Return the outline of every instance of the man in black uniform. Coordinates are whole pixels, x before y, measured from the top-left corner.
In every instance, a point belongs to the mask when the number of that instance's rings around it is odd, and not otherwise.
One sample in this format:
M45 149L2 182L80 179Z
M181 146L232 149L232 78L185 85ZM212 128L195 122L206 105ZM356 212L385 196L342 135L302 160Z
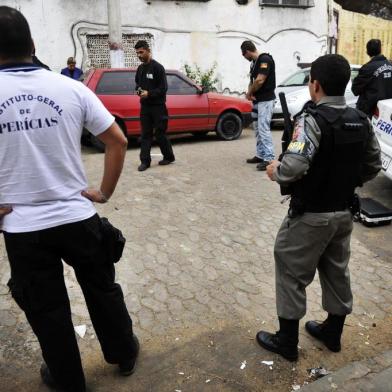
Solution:
M312 281L318 269L322 291L322 305L329 317L322 323L308 321L305 326L308 333L325 344L330 351L337 352L341 349L340 341L346 315L352 312L352 298L348 265L350 254L350 239L353 226L351 209L353 205L355 188L375 177L381 168L380 148L371 125L365 114L346 105L344 93L351 74L349 62L341 55L325 55L313 62L310 74L309 91L314 104L308 106L296 119L292 140L281 162L273 161L267 168L268 177L282 185L291 185L291 200L288 215L283 222L277 236L274 250L276 282L276 303L280 329L275 335L261 330L256 338L260 345L270 351L276 352L292 362L298 358L298 334L299 320L306 314L306 288Z
M142 64L138 67L135 78L137 94L140 96L141 110L140 114L142 131L141 140L141 148L140 157L141 163L138 168L139 171L143 171L149 168L151 163L151 157L150 153L154 130L155 128L155 137L163 156L163 160L159 161L159 165L167 165L175 161L175 159L171 144L166 135L168 120L168 113L165 102L166 102L167 82L165 70L163 66L152 58L151 52L148 44L145 40L141 40L136 43L135 47L137 55Z
M274 150L270 126L275 100L275 95L274 91L276 86L275 77L275 64L271 55L267 53L259 54L256 47L252 41L244 41L241 45L242 56L251 62L250 73L250 82L246 96L247 99L253 101L253 107L252 111L253 123L256 135L256 154L253 158L247 159L247 163L257 164L257 169L262 171L266 170L267 165L274 159Z
M367 54L371 57L370 61L361 67L357 76L353 81L352 88L354 95L359 96L357 103L357 108L367 114L370 119L373 114L377 106L377 101L385 99L392 98L392 64L385 56L381 54L381 41L378 39L370 39L367 44Z

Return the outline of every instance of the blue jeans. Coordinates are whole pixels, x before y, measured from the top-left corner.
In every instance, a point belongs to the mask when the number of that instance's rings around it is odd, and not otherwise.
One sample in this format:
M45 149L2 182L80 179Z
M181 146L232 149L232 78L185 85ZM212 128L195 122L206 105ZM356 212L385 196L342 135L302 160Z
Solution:
M274 100L255 103L253 105L252 117L254 118L253 125L255 131L256 141L256 156L268 162L274 160L274 150L270 126L272 116L274 107Z

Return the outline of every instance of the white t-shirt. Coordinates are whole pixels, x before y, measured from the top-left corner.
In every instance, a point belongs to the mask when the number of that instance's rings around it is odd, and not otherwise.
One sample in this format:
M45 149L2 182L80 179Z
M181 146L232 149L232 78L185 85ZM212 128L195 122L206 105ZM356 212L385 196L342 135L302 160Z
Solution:
M109 113L95 94L80 82L32 65L23 65L0 69L0 205L11 205L14 211L0 219L0 229L12 233L35 231L87 219L96 213L93 203L80 194L88 187L81 157L81 137L83 126L97 136L110 127L114 121L113 116Z

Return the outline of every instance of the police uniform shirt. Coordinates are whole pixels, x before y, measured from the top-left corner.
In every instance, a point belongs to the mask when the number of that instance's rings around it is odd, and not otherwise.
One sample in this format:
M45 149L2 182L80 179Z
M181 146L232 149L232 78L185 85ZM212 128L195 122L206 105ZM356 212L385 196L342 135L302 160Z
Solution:
M384 55L379 55L373 57L370 61L361 67L357 76L353 81L352 88L354 95L359 96L357 104L357 108L369 115L372 115L378 101L385 99L392 98L392 64Z
M141 105L161 105L165 104L166 98L167 86L167 82L166 73L164 67L159 63L153 59L148 63L139 65L135 77L136 89L140 88L144 90L148 91L148 97L141 99Z
M308 113L304 112L296 119L292 139L283 157L281 164L275 170L272 178L282 185L288 185L300 179L307 173L314 158L318 151L321 139L321 132L319 127L313 117ZM361 176L362 182L366 182L375 177L381 168L380 153L380 147L371 125L369 121L369 137L366 143ZM344 109L346 106L345 98L340 96L334 97L328 96L322 98L316 105L326 105L338 109Z
M14 211L0 219L0 229L12 233L37 231L87 219L96 213L93 203L80 193L87 188L87 180L83 166L80 145L83 126L93 134L98 135L106 130L113 124L114 119L94 93L83 84L32 64L23 64L12 66L0 66L0 205L11 205Z
M256 99L255 102L260 102L274 100L275 98L276 79L275 78L275 64L272 56L266 53L261 53L256 61L252 62L250 70L250 79L252 84L259 74L266 75L266 80L260 88L254 95Z

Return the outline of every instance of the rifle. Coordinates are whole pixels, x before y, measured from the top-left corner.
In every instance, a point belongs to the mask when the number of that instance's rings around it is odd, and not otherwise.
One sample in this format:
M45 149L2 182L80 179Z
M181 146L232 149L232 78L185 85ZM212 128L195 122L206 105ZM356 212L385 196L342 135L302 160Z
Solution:
M279 97L282 109L283 116L284 122L284 129L281 140L282 152L277 160L282 161L283 156L289 145L291 141L293 134L293 124L291 120L290 115L287 104L286 98L284 92L280 92ZM281 195L290 195L291 191L290 186L280 185Z

